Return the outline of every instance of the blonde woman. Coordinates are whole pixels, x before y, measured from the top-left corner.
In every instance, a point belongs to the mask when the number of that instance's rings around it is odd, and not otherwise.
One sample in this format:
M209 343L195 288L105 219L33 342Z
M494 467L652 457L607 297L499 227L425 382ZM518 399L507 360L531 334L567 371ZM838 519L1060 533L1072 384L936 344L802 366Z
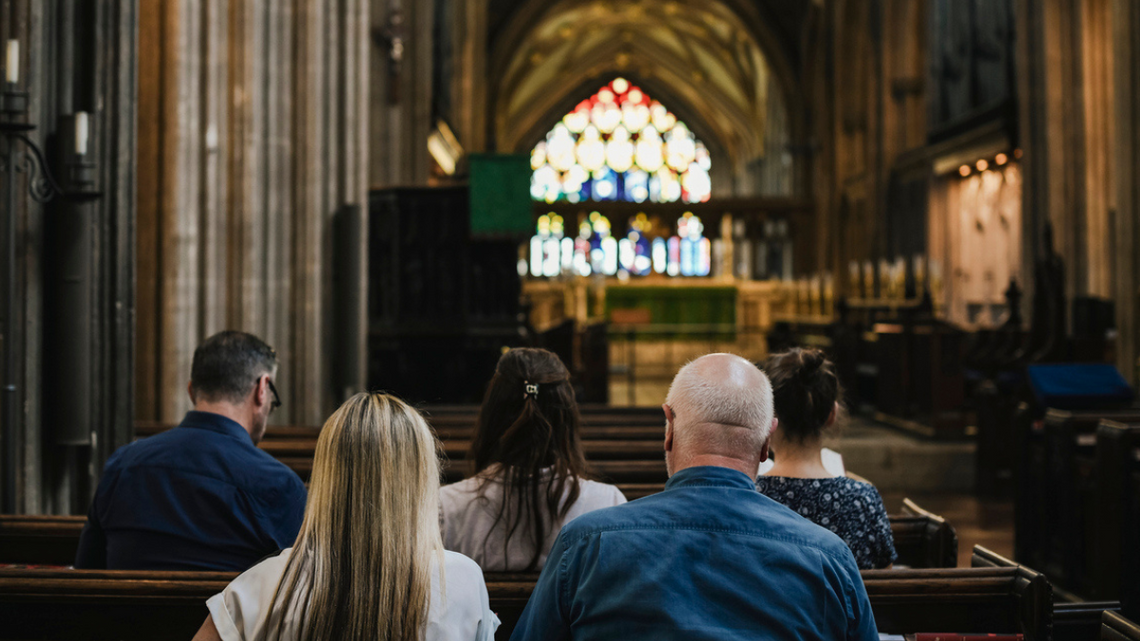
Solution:
M317 442L308 501L301 530L294 547L251 568L206 602L210 613L194 640L277 640L490 641L499 622L489 608L487 591L480 568L467 557L443 550L439 526L439 463L435 438L422 416L402 401L386 394L358 394L341 406L326 423Z

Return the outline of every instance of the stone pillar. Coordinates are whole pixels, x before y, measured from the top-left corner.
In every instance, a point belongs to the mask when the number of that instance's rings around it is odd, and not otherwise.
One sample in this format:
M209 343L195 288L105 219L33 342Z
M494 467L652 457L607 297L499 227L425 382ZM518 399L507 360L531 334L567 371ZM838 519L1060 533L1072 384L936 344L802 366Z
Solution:
M18 174L16 221L17 306L11 333L3 339L17 349L17 421L0 425L3 441L17 444L15 465L3 473L15 472L15 484L3 487L6 510L22 513L67 513L85 510L96 477L110 451L129 437L132 400L132 382L135 210L134 206L137 26L137 4L115 0L10 0L0 4L0 34L21 42L20 86L30 94L26 121L37 126L28 136L47 153L48 167L65 191L45 207L28 198L26 174ZM86 156L90 195L78 196L73 166L74 112L89 113L90 137ZM87 428L70 430L45 422L46 409L62 403L82 403L75 410L88 415ZM44 310L80 310L65 326L44 316ZM83 335L73 346L80 354L61 349L60 330Z
M374 70L369 107L371 149L369 174L371 188L378 188L399 185L427 185L431 162L425 142L433 126L431 96L433 69L433 28L434 2L427 0L371 0L371 31L370 60Z
M185 391L194 347L207 336L227 327L256 333L276 348L281 365L277 384L286 405L274 417L281 422L319 424L346 393L363 389L363 371L339 379L348 382L335 388L330 373L334 335L348 333L352 349L365 350L365 318L334 328L332 309L332 218L346 204L366 205L369 0L172 0L143 3L144 44L140 57L140 158L147 167L139 183L140 223L139 397L138 418L174 422L190 406ZM364 296L363 270L356 274L356 290ZM367 235L362 228L355 236L364 244Z
M1140 4L1130 0L1113 0L1112 7L1115 100L1114 104L1115 130L1115 148L1113 158L1116 170L1116 214L1113 219L1115 295L1118 332L1118 367L1134 385L1140 379L1137 358L1140 353L1140 257L1136 249L1140 246L1140 181L1131 179L1140 175L1140 34L1136 27L1140 22Z

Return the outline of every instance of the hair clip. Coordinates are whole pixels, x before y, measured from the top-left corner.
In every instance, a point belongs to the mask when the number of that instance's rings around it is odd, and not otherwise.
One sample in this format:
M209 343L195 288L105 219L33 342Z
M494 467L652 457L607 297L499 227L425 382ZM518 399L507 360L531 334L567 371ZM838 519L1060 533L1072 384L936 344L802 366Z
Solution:
M534 384L524 381L525 390L524 393L524 399L529 396L537 399L538 391L538 384Z

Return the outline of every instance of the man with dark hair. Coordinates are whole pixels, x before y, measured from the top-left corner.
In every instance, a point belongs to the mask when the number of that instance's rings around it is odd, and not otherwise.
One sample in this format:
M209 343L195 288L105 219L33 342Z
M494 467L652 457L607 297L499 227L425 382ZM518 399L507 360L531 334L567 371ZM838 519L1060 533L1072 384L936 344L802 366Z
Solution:
M238 331L224 331L207 339L195 350L188 392L194 407L177 427L118 449L108 460L82 534L75 566L81 568L244 571L262 557L293 544L302 521L306 497L305 486L294 472L255 445L263 437L270 413L281 404L273 382L277 369L276 352L257 337Z

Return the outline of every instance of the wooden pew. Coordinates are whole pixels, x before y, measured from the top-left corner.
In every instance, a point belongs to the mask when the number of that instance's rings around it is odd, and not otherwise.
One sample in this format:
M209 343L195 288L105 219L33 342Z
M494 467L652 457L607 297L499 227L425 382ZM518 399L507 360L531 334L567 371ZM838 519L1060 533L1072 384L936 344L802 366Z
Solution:
M204 600L223 589L235 577L235 573L109 571L84 570L0 570L0 639L91 641L128 641L152 639L190 639L201 625L208 613Z
M1044 456L1045 470L1041 480L1043 484L1036 488L1040 499L1041 516L1037 520L1043 545L1038 557L1026 559L1048 575L1061 587L1089 598L1106 597L1095 580L1094 561L1100 526L1094 506L1098 496L1096 451L1097 427L1102 420L1140 421L1140 410L1093 411L1069 411L1050 409L1046 413L1043 425Z
M663 461L664 457L663 438L651 440L582 440L583 450L588 460L643 460L647 459ZM259 444L259 448L279 459L294 457L312 457L315 451L316 439L296 438L279 438L271 440L266 439ZM470 449L470 439L455 439L442 441L442 451L449 460L460 461L465 459Z
M1140 626L1128 619L1114 612L1104 612L1099 637L1101 641L1140 641Z
M1106 612L1120 612L1120 601L1082 602L1065 602L1055 600L1053 604L1053 641L1095 641L1098 637L1102 614ZM1035 572L982 546L974 546L970 567L990 567L1023 568L1029 572Z
M86 518L82 516L42 516L0 515L0 564L69 566L74 563L80 534Z
M660 408L631 408L581 405L582 435L585 439L627 438L631 433L638 438L664 439L664 417ZM478 412L478 406L431 406L424 409L425 416L442 440L453 438L470 438ZM281 438L317 438L321 425L269 425L264 438L270 440ZM150 436L171 428L173 424L154 421L135 421L136 437Z
M69 566L73 563L85 518L80 516L39 516L35 517L0 515L0 564ZM952 527L943 519L920 508L908 499L904 504L904 514L890 515L891 527L898 558L897 566L910 568L953 568L957 562L957 537ZM631 500L662 491L664 483L618 485L624 494Z
M898 558L896 564L914 568L952 568L958 565L958 541L956 532L942 517L925 510L908 498L903 503L901 516L891 516L892 533Z
M582 439L588 441L623 440L643 440L660 442L664 440L664 424L642 425L625 425L614 423L583 424L580 434ZM270 443L281 440L317 440L321 426L282 426L272 425L267 428L262 444ZM452 440L471 441L473 425L441 425L429 420L436 432L439 439L445 443ZM136 422L136 436L141 439L175 427L172 424L149 422Z
M1093 548L1092 579L1099 593L1109 598L1118 598L1123 602L1126 616L1140 616L1140 587L1135 579L1140 573L1140 552L1135 544L1140 538L1140 424L1128 424L1116 421L1105 420L1097 427L1096 464L1098 479L1096 502L1093 509L1098 527Z
M52 570L0 570L0 639L126 641L160 638L191 638L206 616L205 600L225 587L235 575L231 573ZM893 571L867 571L862 574L880 632L900 634L921 631L1021 633L1030 641L1046 641L1050 630L1049 585L1040 575L1031 575L1021 568L954 569ZM492 608L504 622L496 637L507 640L533 589L534 575L486 575Z

